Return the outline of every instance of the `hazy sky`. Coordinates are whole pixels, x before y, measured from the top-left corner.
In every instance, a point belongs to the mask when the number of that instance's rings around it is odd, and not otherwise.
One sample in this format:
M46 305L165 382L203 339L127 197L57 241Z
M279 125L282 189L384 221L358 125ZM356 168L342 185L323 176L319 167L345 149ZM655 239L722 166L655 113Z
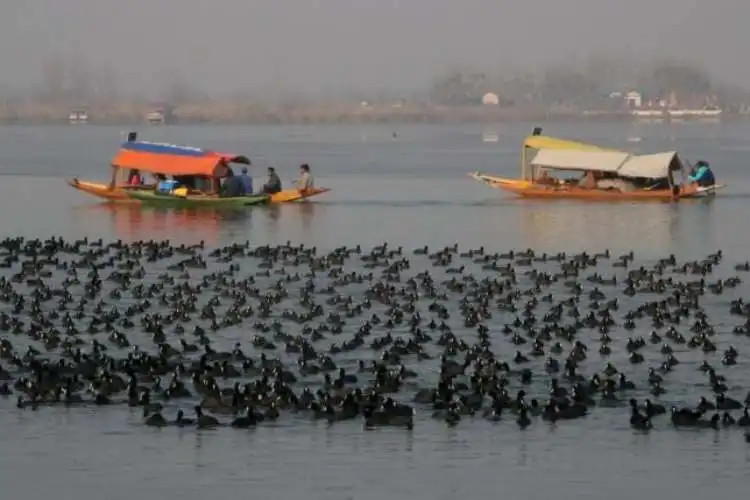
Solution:
M41 59L54 53L77 54L93 65L109 64L115 68L127 84L151 89L173 71L208 89L265 88L277 84L287 88L304 87L314 90L349 87L409 87L424 84L439 71L453 66L476 67L495 74L506 66L537 66L584 58L593 53L619 53L647 59L663 55L692 59L723 78L750 86L750 68L746 56L750 43L746 22L750 17L750 3L746 0L263 0L2 0L0 7L0 82L16 85L39 80Z

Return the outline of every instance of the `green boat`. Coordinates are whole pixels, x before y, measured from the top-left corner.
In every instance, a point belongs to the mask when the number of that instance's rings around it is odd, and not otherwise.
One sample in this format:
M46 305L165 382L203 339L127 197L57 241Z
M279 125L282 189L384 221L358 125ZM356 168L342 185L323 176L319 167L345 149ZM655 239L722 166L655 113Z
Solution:
M133 190L127 192L128 197L139 201L145 204L173 207L181 207L194 208L198 207L217 208L234 208L264 204L270 203L270 197L267 195L257 195L234 197L221 197L206 195L191 195L181 196L172 194L162 193L150 190Z

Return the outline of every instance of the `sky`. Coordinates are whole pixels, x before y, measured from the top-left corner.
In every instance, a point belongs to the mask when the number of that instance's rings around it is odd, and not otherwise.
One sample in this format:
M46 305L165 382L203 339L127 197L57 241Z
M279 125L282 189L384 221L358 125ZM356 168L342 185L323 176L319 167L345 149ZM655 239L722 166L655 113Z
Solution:
M451 68L475 68L492 74L519 67L533 69L552 64L563 65L596 54L626 55L643 59L670 57L689 60L710 71L717 79L750 86L750 67L745 56L750 44L746 23L750 15L750 2L742 0L350 0L3 0L0 9L0 85L23 86L40 80L42 62L52 57L77 57L93 67L111 66L124 86L151 89L177 76L207 90L286 88L316 91L352 88L410 88L426 85L434 76Z

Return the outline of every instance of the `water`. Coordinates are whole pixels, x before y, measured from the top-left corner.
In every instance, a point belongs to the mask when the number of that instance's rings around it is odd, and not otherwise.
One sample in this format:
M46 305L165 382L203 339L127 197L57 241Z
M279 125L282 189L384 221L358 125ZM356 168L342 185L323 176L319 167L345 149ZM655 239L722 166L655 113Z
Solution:
M748 260L750 219L744 219L750 190L745 158L750 148L750 124L719 125L556 124L546 127L549 134L646 152L676 150L690 159L709 159L720 181L729 185L715 200L660 204L604 204L519 201L470 180L464 173L475 170L517 176L519 144L532 124L502 125L488 131L499 134L499 142L483 143L481 126L158 127L141 130L144 139L191 144L250 155L259 176L272 164L286 182L295 177L298 163L311 163L318 183L334 189L313 203L251 209L243 213L150 210L103 206L64 185L63 178L108 179L107 164L127 129L110 127L0 127L0 235L91 237L132 239L169 238L176 242L218 244L247 239L256 244L295 241L327 248L347 244L372 245L387 241L407 248L454 243L499 249L532 247L549 251L611 248L614 253L633 249L640 258L652 258L670 253L692 259L721 248L732 262ZM741 493L750 450L738 432L659 431L646 436L629 430L625 416L619 428L595 414L586 420L553 427L538 424L521 434L512 423L495 425L477 420L449 429L439 422L420 421L412 434L397 430L362 431L356 423L327 426L288 420L248 432L224 430L205 432L144 429L137 414L118 409L45 409L38 412L18 412L9 401L0 401L0 481L8 491L30 498L52 495L64 499L155 497L195 499L212 496L220 499L251 495L284 498L330 499L411 498L475 498L504 495L513 498L629 498L643 494L676 498ZM741 375L746 367L734 367L733 376ZM633 136L643 137L639 143L627 142Z

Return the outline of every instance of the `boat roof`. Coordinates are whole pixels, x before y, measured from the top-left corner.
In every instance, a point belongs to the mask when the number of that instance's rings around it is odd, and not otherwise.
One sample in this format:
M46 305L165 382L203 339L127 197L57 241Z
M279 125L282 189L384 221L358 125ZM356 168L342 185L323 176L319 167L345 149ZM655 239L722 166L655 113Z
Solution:
M685 170L684 164L675 150L661 153L644 155L633 155L618 169L617 174L623 177L662 178L667 176L670 170L674 171Z
M118 168L129 169L137 169L144 172L157 173L167 175L198 175L212 177L224 177L228 174L225 165L231 163L250 164L250 160L246 156L217 152L193 147L143 141L129 141L122 144L120 149L112 160L112 165Z
M615 151L615 150L585 143L561 139L553 137L540 135L533 135L527 137L524 142L524 147L535 149L571 150L580 151Z
M625 163L629 156L628 153L621 152L599 151L586 151L572 150L540 149L530 163L536 166L558 170L592 171L615 172Z
M586 171L608 172L617 174L623 177L662 178L667 177L670 170L680 170L685 167L675 151L644 155L632 155L624 152L614 151L589 151L558 149L540 149L531 161L532 165L555 170Z

